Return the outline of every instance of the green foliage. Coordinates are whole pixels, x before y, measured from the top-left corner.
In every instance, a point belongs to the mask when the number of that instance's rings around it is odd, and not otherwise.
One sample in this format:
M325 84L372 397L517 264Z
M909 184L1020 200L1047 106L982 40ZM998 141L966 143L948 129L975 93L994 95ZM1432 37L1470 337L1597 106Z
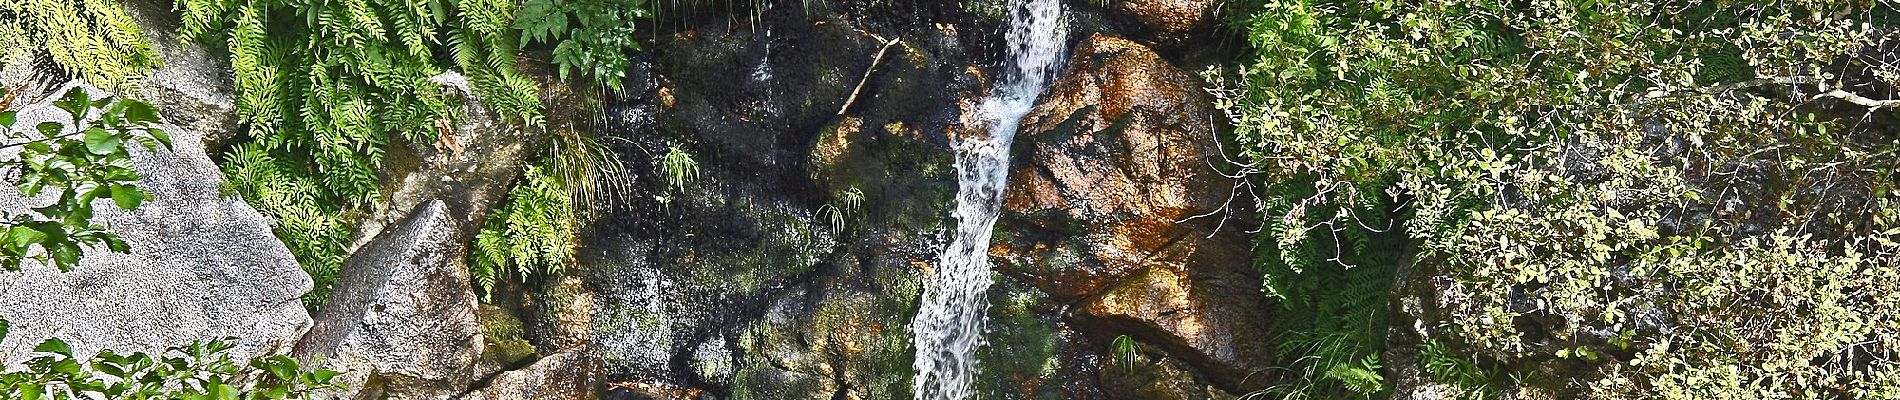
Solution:
M552 61L559 66L561 79L567 79L570 71L578 71L596 79L609 88L618 88L630 63L625 51L640 49L636 36L635 22L650 17L644 0L525 0L513 26L521 32L521 44L542 43L555 44Z
M246 143L234 147L227 156L222 168L226 180L223 189L247 199L249 203L273 217L273 231L287 246L313 280L313 290L302 297L306 308L316 310L327 298L332 284L338 279L348 243L352 235L349 219L332 203L328 203L317 179L304 173L293 157L281 158L258 143Z
M58 339L47 339L32 350L40 355L23 363L23 369L0 374L0 398L28 400L47 399L85 399L89 398L187 400L241 399L252 400L277 399L317 399L319 390L341 388L332 381L337 371L303 369L296 359L283 355L275 355L239 363L225 353L233 347L227 340L216 340L171 348L157 356L141 353L122 355L106 350L86 359L77 358L69 345ZM5 330L0 328L0 339L5 337Z
M1121 367L1124 374L1132 374L1134 369L1138 364L1141 350L1139 344L1133 338L1126 335L1119 335L1111 341L1110 352L1113 362Z
M1385 339L1387 302L1404 237L1384 211L1393 205L1371 199L1347 208L1303 203L1320 195L1311 176L1301 176L1267 185L1263 205L1269 215L1281 216L1281 220L1268 223L1255 238L1256 265L1262 272L1265 293L1281 302L1285 317L1275 328L1280 351L1292 360L1293 380L1268 392L1290 397L1327 397L1370 396L1384 390L1376 359ZM1348 225L1335 217L1346 213L1361 219Z
M1257 183L1267 223L1256 239L1269 292L1296 314L1322 315L1314 327L1286 327L1281 342L1332 366L1373 353L1323 315L1353 316L1359 289L1337 290L1338 285L1391 288L1391 273L1348 274L1396 266L1397 260L1366 261L1380 243L1410 243L1411 284L1432 286L1424 317L1451 347L1514 371L1562 369L1588 389L1558 388L1560 398L1746 398L1879 397L1900 393L1893 348L1900 348L1900 271L1900 190L1896 190L1899 138L1886 88L1900 80L1900 69L1882 57L1896 13L1889 2L1632 0L1408 1L1262 0L1239 5L1251 52L1233 68L1211 73L1231 85L1216 100L1235 122L1239 167Z
M111 199L116 206L128 210L136 208L152 195L134 185L140 177L133 167L126 143L138 143L154 151L161 145L169 149L171 145L169 135L148 125L159 122L155 110L146 103L109 97L96 99L83 87L74 87L52 104L68 119L42 122L29 129L14 129L18 111L5 109L0 103L0 131L5 134L8 144L0 145L0 149L19 147L18 157L0 161L0 168L19 172L14 184L22 196L33 198L45 195L54 199L51 203L34 209L28 214L6 215L4 233L0 233L0 271L17 271L25 261L50 262L63 272L75 267L85 247L103 246L114 252L127 253L130 246L92 221L94 199Z
M564 131L555 135L547 156L549 161L545 171L565 184L569 191L577 215L584 219L594 217L597 211L609 208L632 195L633 187L633 173L627 171L618 154L592 137L572 131Z
M513 0L351 0L316 2L292 0L181 0L181 34L224 47L230 54L238 113L249 129L248 141L233 148L225 157L225 168L237 193L277 222L276 230L317 282L317 289L304 300L313 308L322 302L350 239L348 210L368 206L380 199L379 176L387 149L397 138L411 144L434 143L458 115L445 90L459 90L457 79L433 79L450 67L460 68L473 94L497 112L531 125L540 123L540 104L535 83L515 69L515 36L510 26L515 10Z
M119 3L107 0L9 0L0 3L0 62L41 51L68 72L100 87L120 88L132 85L138 78L159 65L160 60L140 29Z
M572 261L578 222L569 192L564 182L549 174L542 167L530 166L524 170L522 180L511 190L503 205L488 217L471 250L472 276L486 297L491 296L497 281L510 273L524 281L533 275L559 277Z
M675 191L683 191L699 179L699 164L678 145L670 145L667 152L660 161L661 175L669 189Z
M1446 383L1458 389L1460 398L1473 400L1490 398L1494 392L1491 386L1493 373L1480 368L1470 357L1457 354L1444 342L1437 340L1429 340L1419 344L1417 358L1421 368L1436 382Z

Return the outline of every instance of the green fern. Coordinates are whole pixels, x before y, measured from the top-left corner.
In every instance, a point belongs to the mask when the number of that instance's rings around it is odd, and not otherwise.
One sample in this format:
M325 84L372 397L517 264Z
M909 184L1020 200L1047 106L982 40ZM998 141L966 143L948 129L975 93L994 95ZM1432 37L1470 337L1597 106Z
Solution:
M1292 362L1297 379L1276 389L1278 395L1301 398L1321 398L1374 395L1384 390L1376 359L1384 343L1387 300L1404 238L1384 212L1388 205L1375 201L1349 205L1298 203L1314 198L1315 188L1312 177L1297 177L1268 186L1265 211L1270 221L1256 237L1256 266L1262 270L1264 293L1280 301L1286 317L1276 327L1280 351L1298 361ZM1339 213L1351 213L1353 220L1342 226L1324 221L1338 221Z
M141 30L118 3L105 0L9 0L0 3L0 61L41 52L68 72L100 87L111 89L122 89L134 86L139 78L160 64L160 60Z
M488 217L471 250L471 275L479 286L485 299L490 298L498 281L507 276L513 276L525 281L535 275L554 277L562 275L572 260L578 222L567 185L542 167L530 166L524 170L522 180L511 190L504 204Z
M236 147L224 162L234 191L276 221L277 231L318 283L306 302L313 307L321 303L349 242L352 210L370 206L382 198L379 185L385 154L392 143L436 143L442 125L459 117L442 84L431 80L453 66L464 71L474 96L499 113L527 125L541 124L538 90L534 82L516 70L512 21L516 4L511 0L342 0L318 2L287 0L180 0L182 34L229 50L238 113L248 128L248 141Z

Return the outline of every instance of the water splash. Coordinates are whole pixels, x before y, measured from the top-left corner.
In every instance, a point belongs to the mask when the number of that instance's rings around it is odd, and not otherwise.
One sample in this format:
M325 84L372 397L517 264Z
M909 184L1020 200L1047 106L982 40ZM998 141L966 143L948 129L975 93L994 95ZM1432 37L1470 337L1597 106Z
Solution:
M958 144L955 165L958 172L959 188L955 212L958 230L952 242L940 256L936 269L926 277L920 309L911 326L916 350L914 392L919 400L960 400L973 398L976 369L975 350L981 343L986 320L984 295L991 283L991 268L986 251L1001 204L1007 173L1009 149L1019 125L1058 68L1067 39L1061 20L1063 8L1059 0L1011 0L1010 30L1006 35L1010 57L1006 76L981 107L990 128L986 138L969 138Z

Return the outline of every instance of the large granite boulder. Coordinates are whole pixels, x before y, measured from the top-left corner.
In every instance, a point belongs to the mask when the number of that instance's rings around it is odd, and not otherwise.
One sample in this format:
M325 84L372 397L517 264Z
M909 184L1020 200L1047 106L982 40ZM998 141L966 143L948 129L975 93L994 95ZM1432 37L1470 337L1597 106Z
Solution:
M1014 151L1011 182L991 254L998 257L1002 271L1031 283L1059 301L1078 304L1070 317L1094 336L1109 338L1122 333L1162 347L1228 390L1243 390L1265 384L1265 375L1259 374L1272 357L1265 335L1267 301L1259 292L1259 276L1251 267L1247 236L1222 212L1235 187L1213 167L1221 159L1214 135L1214 109L1198 78L1169 64L1146 46L1098 33L1080 44L1067 68L1025 120Z
M334 292L317 316L314 328L296 345L296 355L319 362L316 366L341 372L337 380L349 388L333 397L344 399L445 399L465 392L476 379L474 366L484 343L476 315L477 304L463 259L467 258L465 237L455 234L457 223L442 201L426 202L411 215L349 257Z
M90 248L74 271L63 273L48 265L29 265L17 273L0 273L0 318L11 321L12 333L0 343L0 363L25 361L22 354L44 339L55 337L68 341L78 352L90 354L99 350L158 352L170 347L225 337L236 337L233 357L247 357L286 350L312 323L298 298L313 285L284 244L272 235L270 222L239 199L222 196L218 189L223 177L206 153L198 132L167 122L159 126L175 140L175 148L153 152L134 145L131 151L135 168L143 177L138 184L154 196L135 210L125 212L104 199L95 205L96 218L131 246L130 253L122 254ZM50 104L68 89L85 85L75 82L56 87L37 102L15 105L19 118L14 127L29 129L40 121L64 120L67 115ZM20 214L51 199L23 199L11 184L0 186L0 210ZM0 157L17 157L17 150L5 150ZM106 93L87 87L98 98Z

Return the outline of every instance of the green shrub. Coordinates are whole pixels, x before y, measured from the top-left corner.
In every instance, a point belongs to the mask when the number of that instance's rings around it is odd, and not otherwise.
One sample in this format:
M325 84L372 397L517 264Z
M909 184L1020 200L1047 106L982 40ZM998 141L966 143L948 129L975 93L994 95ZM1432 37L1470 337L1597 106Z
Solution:
M1499 365L1507 372L1558 370L1582 386L1540 388L1571 398L1732 398L1865 397L1897 393L1892 348L1900 348L1900 294L1900 218L1893 102L1881 99L1900 69L1875 57L1896 21L1892 5L1884 2L1561 0L1523 2L1270 0L1237 5L1252 52L1230 69L1216 70L1218 105L1234 119L1242 169L1257 182L1267 225L1256 238L1268 289L1297 315L1348 312L1358 295L1331 285L1391 286L1390 273L1341 274L1392 267L1400 259L1360 245L1369 231L1399 232L1373 243L1409 242L1413 284L1433 285L1424 327L1472 358ZM1287 358L1343 366L1383 347L1376 335L1370 349L1307 344ZM1307 322L1295 317L1280 343L1352 343L1356 335L1299 335ZM1287 287L1326 288L1315 300Z
M58 339L48 339L32 349L38 356L21 363L24 368L0 374L0 398L28 400L100 398L111 399L175 399L179 400L214 399L316 399L320 390L340 389L342 385L331 383L337 371L303 369L296 359L280 354L241 362L233 360L226 352L233 347L227 340L216 340L171 348L157 355L138 353L123 355L106 350L88 358L78 358L67 343ZM0 319L0 340L6 336L6 322Z
M630 64L626 51L640 49L636 34L636 22L650 17L644 0L525 0L513 26L521 32L521 44L542 43L554 44L553 63L559 66L561 79L567 79L570 71L578 71L596 79L609 88L618 88Z

